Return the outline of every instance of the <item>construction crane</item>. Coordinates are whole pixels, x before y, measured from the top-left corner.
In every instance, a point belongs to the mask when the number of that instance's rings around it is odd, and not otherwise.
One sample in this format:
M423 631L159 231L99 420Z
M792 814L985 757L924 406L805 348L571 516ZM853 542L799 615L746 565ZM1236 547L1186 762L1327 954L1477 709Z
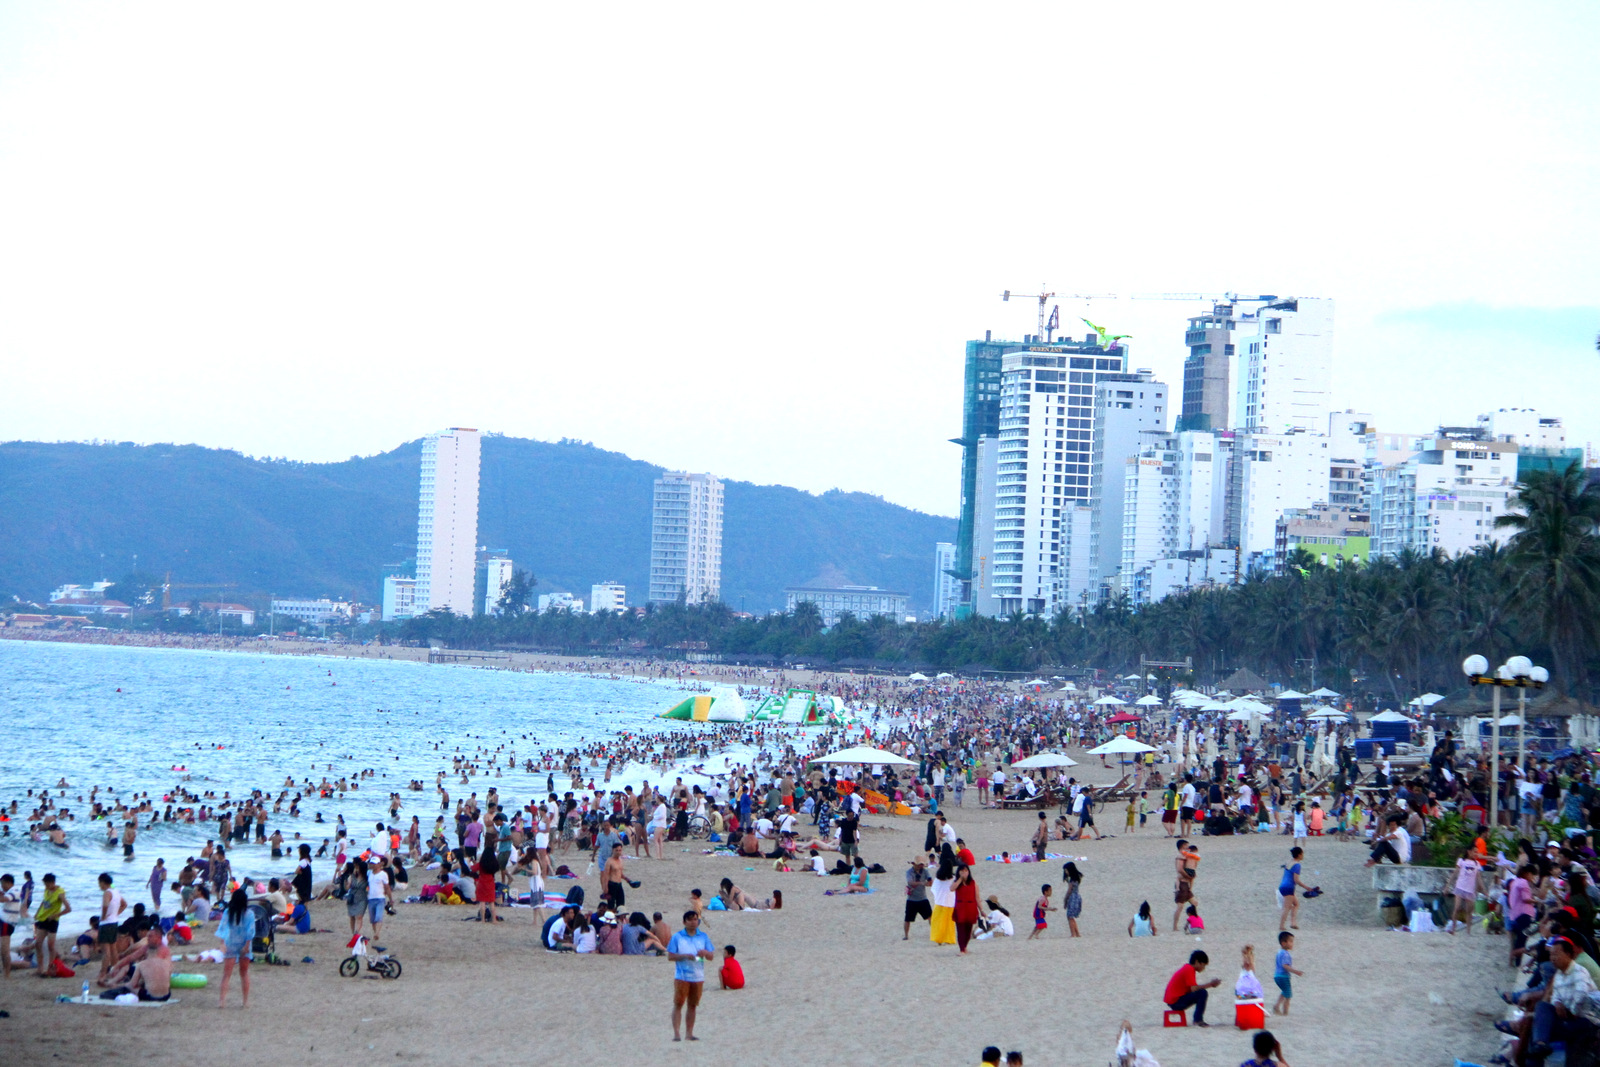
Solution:
M236 583L172 583L170 572L166 572L162 588L162 610L167 611L172 607L170 593L171 589L191 589L216 590L236 588Z
M1242 301L1253 302L1269 302L1278 298L1274 295L1247 295L1231 292L1225 293L1159 293L1133 294L1132 299L1141 300L1203 301L1237 303Z
M1037 294L1016 294L1019 299L1036 299L1038 303L1038 331L1036 336L1043 339L1048 343L1059 326L1059 305L1053 306L1047 317L1046 308L1049 301L1058 294L1046 291L1047 285L1041 282L1041 292ZM1115 299L1116 294L1062 294L1062 299L1080 299L1084 300L1103 299ZM1009 290L1005 290L1002 295L1002 300L1008 302L1013 293Z

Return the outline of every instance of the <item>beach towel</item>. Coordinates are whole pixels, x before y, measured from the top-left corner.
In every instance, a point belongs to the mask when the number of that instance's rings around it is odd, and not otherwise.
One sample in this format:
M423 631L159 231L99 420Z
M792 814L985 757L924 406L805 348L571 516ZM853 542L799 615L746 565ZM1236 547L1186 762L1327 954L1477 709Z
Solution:
M823 895L839 895L843 896L848 895L871 895L877 891L873 889L869 889L862 892L851 894L845 889L829 889L824 891Z

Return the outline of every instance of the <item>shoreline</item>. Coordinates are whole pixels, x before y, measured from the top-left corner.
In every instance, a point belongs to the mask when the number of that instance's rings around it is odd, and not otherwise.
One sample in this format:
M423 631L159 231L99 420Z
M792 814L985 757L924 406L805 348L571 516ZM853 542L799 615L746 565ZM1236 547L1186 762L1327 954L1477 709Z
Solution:
M45 636L35 631L16 631L0 628L0 640L52 644L255 653L290 656L325 656L349 659L394 660L440 666L455 666L578 675L616 680L629 679L781 688L901 682L899 677L813 670L788 670L613 657L506 651L507 660L485 663L430 664L430 648L398 645L367 645L299 639L219 637L213 635L73 632ZM483 651L499 654L502 650L464 650L460 653Z

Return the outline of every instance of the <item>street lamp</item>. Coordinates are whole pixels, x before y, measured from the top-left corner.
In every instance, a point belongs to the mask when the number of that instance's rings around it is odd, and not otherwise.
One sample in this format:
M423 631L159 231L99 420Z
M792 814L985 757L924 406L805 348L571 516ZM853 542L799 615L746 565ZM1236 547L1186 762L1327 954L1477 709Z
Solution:
M1498 827L1499 761L1499 729L1501 713L1501 688L1519 688L1519 771L1525 758L1525 692L1527 687L1542 688L1548 679L1548 672L1543 668L1535 667L1526 656L1513 656L1492 675L1488 674L1488 660L1481 655L1471 655L1462 662L1462 670L1472 685L1487 684L1493 686L1490 812L1490 826Z

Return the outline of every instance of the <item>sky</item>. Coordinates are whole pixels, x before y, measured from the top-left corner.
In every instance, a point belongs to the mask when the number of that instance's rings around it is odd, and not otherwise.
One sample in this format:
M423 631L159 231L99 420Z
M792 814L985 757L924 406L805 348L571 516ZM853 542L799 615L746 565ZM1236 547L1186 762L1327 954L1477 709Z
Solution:
M1033 332L1036 303L999 300L1001 292L1055 291L1069 333L1082 315L1131 337L1132 363L1181 384L1184 320L1210 305L1131 294L1230 292L1332 297L1336 302L1334 406L1371 413L1380 429L1420 433L1507 405L1564 417L1571 443L1600 442L1600 4L1553 4L468 5L56 4L0 2L0 439L188 442L319 462L375 453L449 425L549 440L572 437L660 464L757 482L863 491L939 515L957 512L963 342Z

